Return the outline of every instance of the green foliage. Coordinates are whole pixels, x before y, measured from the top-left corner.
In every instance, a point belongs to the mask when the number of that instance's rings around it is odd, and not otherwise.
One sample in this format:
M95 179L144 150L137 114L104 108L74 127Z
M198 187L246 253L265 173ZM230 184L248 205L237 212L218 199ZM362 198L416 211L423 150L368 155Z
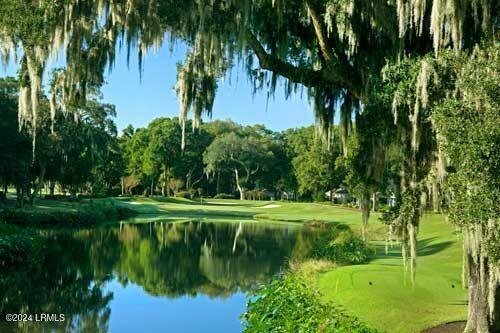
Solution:
M25 129L19 130L17 97L18 93L16 81L10 78L0 80L0 108L1 116L0 128L5 138L0 145L0 177L5 187L11 184L16 185L18 199L21 203L25 197L31 199L39 192L46 182L51 182L51 196L57 183L63 192L73 194L85 192L91 195L112 195L114 186L119 182L123 167L117 139L116 127L113 120L116 115L115 106L101 103L97 92L89 98L85 104L79 107L78 122L67 121L67 117L60 113L52 115L49 106L49 102L45 96L41 96L36 131L37 140L33 140Z
M0 140L0 177L4 185L14 183L22 183L29 173L32 162L32 147L30 138L26 135L25 131L19 131L17 99L18 87L18 82L11 76L6 78L0 78L0 133L2 133L2 140ZM6 190L2 187L1 191Z
M259 172L263 172L267 171L274 158L274 154L269 148L266 138L250 128L248 132L243 136L233 133L226 134L216 138L214 140L203 154L203 160L206 165L206 172L213 175L224 172L232 174L235 179L236 186L242 195L245 190L252 186L255 186L255 175Z
M343 181L345 176L343 170L335 168L335 161L340 154L340 144L337 126L333 128L333 135L330 142L326 142L318 136L317 130L312 126L303 128L286 130L285 137L287 141L288 154L292 160L293 174L298 186L298 192L304 199L312 199L315 201L323 201L325 198L325 193L330 190L339 186Z
M21 226L52 227L79 227L92 226L102 222L108 221L125 219L129 217L133 216L137 213L129 208L117 205L113 203L100 202L98 203L84 204L76 210L65 210L47 211L35 210L5 209L0 214L0 219L6 223Z
M302 277L296 273L291 273L280 279L274 281L270 284L260 288L247 304L247 312L243 315L246 333L277 332L287 333L292 332L315 333L319 332L352 333L373 333L378 331L366 326L358 320L347 315L332 303L322 303L319 299L318 292L311 288L310 284L306 283Z
M214 199L234 199L236 198L235 195L231 194L224 193L220 193L216 195L215 194Z
M178 118L157 118L150 123L147 128L142 128L135 130L130 126L126 129L120 139L120 146L122 147L126 178L130 180L134 178L137 182L130 184L125 184L124 192L131 194L141 190L150 194L160 188L163 195L171 194L172 187L179 187L179 181L185 179L184 188L188 191L192 190L194 185L198 186L204 177L202 157L205 150L212 140L212 135L202 128L192 132L192 122L188 121L185 125L187 132L185 138L185 148L181 150L181 137L182 129Z
M314 244L310 252L310 257L317 259L325 259L340 264L360 264L366 262L374 252L372 247L362 240L348 227L337 225L325 225L326 230Z
M193 193L189 191L183 191L176 193L175 196L181 198L191 199L193 197Z
M331 189L332 167L332 157L326 146L316 141L308 150L307 150L297 155L292 162L297 179L299 192L302 196L311 196L316 201L323 201L325 197L326 192Z
M192 121L186 121L185 148L181 151L180 138L182 129L177 118L159 118L151 122L147 128L134 129L130 126L125 129L119 140L125 166L124 192L128 194L135 193L161 193L167 195L180 190L195 193L197 188L202 188L207 192L203 195L215 195L219 193L233 193L238 191L235 170L238 170L238 181L244 192L269 190L274 191L279 198L285 192L295 197L299 190L302 194L303 199L309 200L313 198L322 201L325 193L331 187L336 187L343 181L345 173L341 168L335 168L334 161L340 152L340 145L335 136L329 150L320 138L316 137L313 126L281 132L274 132L261 125L242 126L230 121L217 120L209 123L203 123L198 130L192 131ZM337 133L337 128L332 132Z
M37 264L36 263L40 260L44 244L43 238L41 237L35 232L29 229L20 228L12 225L8 225L2 222L0 217L0 268Z
M441 136L441 144L450 161L448 187L450 197L449 214L451 220L465 230L476 228L484 230L484 243L494 259L500 258L498 249L500 205L500 79L500 43L494 42L476 49L466 61L461 61L466 55L455 55L456 59L447 70L456 72L456 87L457 95L443 100L434 108L433 118Z
M388 225L393 224L397 219L399 215L399 206L395 206L389 207L383 210L382 214L379 218L379 219L383 224Z

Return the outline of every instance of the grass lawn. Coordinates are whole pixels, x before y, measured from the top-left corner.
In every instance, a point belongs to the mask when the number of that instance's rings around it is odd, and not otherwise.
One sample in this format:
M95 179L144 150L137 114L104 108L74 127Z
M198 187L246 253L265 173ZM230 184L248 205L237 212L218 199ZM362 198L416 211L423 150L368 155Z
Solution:
M465 320L467 308L466 304L467 294L461 285L461 243L453 233L452 227L445 222L443 215L426 215L422 221L419 237L419 257L417 262L416 281L412 286L409 272L405 275L399 248L395 248L385 255L383 243L377 242L378 255L369 264L341 267L319 274L316 282L325 299L332 300L345 308L350 313L358 317L363 321L386 332L419 332L423 329L447 322Z
M359 226L360 217L359 212L355 209L345 208L326 204L310 203L293 203L273 201L246 201L222 199L203 199L204 202L179 198L153 198L135 197L133 198L118 198L119 202L146 215L160 215L165 214L173 219L182 218L234 218L277 221L292 222L304 222L312 220L316 220L349 224L355 228ZM381 229L380 225L375 229Z

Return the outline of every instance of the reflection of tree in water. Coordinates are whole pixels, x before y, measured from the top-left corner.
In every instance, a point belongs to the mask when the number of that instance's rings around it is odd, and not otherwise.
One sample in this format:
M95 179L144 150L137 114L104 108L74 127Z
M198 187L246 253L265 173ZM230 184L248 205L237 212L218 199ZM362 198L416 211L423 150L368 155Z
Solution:
M62 233L47 242L46 256L42 262L30 269L0 274L0 315L3 319L7 313L23 313L36 314L44 313L65 314L66 320L62 322L43 323L38 322L12 323L0 323L0 331L34 332L43 330L61 332L73 331L84 332L107 332L110 311L108 305L113 295L103 293L103 285L106 279L96 277L94 269L90 259L89 242L80 240L69 234Z
M133 282L144 287L148 293L176 297L187 294L194 295L199 292L212 296L228 296L239 289L245 291L257 283L264 283L277 273L294 248L299 228L293 227L265 227L254 223L224 224L190 222L182 224L174 224L159 223L143 225L124 225L118 238L125 244L116 271Z
M67 321L60 323L48 323L43 325L43 330L89 332L106 332L111 312L109 305L113 295L104 291L105 283L115 278L124 285L130 282L143 287L148 294L171 297L202 293L211 297L227 297L239 290L247 291L258 283L265 283L278 273L288 258L298 255L311 239L309 232L294 226L266 226L256 223L230 223L224 224L192 222L183 223L170 223L124 224L119 226L71 231L44 232L48 237L45 259L39 265L28 270L0 274L0 316L9 313L64 313ZM0 331L16 329L21 332L41 331L41 323L28 323L24 326L9 326L5 323L0 323Z

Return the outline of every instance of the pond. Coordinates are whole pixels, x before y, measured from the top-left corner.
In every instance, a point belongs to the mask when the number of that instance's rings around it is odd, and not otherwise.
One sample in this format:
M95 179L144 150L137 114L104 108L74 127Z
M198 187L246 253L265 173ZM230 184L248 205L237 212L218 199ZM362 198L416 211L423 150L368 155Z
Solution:
M0 322L0 331L18 331L137 332L241 332L243 328L240 317L244 312L248 293L259 284L267 283L284 269L289 258L301 257L314 235L312 230L295 225L254 222L215 223L194 221L179 223L157 221L153 223L125 223L92 229L69 231L42 231L47 238L46 258L31 270L21 270L0 276L0 311L2 316L8 313L51 314L65 314L64 322L27 322L22 325Z

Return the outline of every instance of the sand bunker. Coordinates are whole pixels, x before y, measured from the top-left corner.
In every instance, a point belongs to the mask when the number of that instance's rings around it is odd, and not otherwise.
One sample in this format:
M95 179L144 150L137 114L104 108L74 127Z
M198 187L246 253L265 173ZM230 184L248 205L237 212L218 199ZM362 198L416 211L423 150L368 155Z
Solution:
M225 202L217 202L209 201L205 201L205 203L213 205L238 205L241 203Z
M258 207L256 208L265 208L263 209L276 208L281 207L281 205L275 204L269 204L264 206Z

